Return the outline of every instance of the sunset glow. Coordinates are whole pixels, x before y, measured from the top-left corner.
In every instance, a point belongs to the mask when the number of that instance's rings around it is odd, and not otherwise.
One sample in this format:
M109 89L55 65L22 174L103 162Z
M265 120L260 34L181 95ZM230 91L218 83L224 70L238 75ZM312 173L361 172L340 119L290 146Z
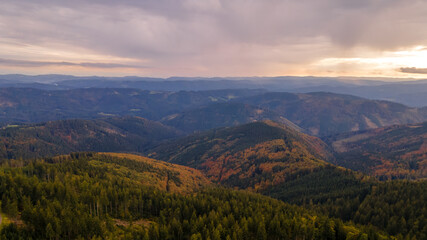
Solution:
M0 74L16 73L39 74L55 73L81 75L109 75L116 76L133 75L167 77L172 76L275 76L279 75L314 76L363 76L424 78L427 66L427 34L425 30L427 2L414 0L404 1L359 1L355 3L345 3L337 0L315 1L244 1L240 0L226 1L217 0L201 1L143 1L139 4L132 1L111 2L101 1L75 1L68 3L45 0L41 1L5 1L0 11Z

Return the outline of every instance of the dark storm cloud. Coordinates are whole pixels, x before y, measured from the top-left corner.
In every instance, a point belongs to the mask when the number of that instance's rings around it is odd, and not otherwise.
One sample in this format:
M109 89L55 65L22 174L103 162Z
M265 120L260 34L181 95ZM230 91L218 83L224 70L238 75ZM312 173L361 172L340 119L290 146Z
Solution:
M406 73L423 74L427 74L427 68L423 68L407 67L403 67L398 70L401 72Z

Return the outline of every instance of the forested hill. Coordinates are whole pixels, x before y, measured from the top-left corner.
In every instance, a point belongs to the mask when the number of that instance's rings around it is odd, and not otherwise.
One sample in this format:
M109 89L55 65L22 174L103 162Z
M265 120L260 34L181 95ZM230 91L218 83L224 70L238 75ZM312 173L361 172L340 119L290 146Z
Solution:
M177 193L190 193L208 186L212 186L212 183L198 170L180 165L173 164L137 155L121 153L89 153L87 156L90 164L99 167L104 167L108 169L108 174L119 176L124 176L129 179L140 182L143 186L152 186L158 189L165 191ZM66 156L65 161L78 157L80 153L72 153L70 157ZM59 159L64 158L64 156L60 156L52 158L56 161ZM87 157L83 154L80 154L84 157Z
M198 92L190 91L171 92L159 91L150 91L138 89L130 89L120 88L116 89L102 88L91 88L55 91L48 91L26 88L0 88L0 124L25 123L31 123L65 119L80 118L89 119L110 116L138 116L153 120L158 120L168 115L180 112L189 109L212 103L225 102L235 98L255 95L264 92L260 90L227 90L205 91Z
M363 175L337 167L324 161L332 158L327 145L317 138L299 132L291 128L270 121L245 124L234 127L222 128L166 142L151 150L148 156L158 159L188 166L199 169L207 175L211 180L228 186L248 189L270 195L288 202L302 204L310 202L319 203L325 202L330 198L335 198L363 196L368 192L371 183L363 179Z
M417 123L427 120L427 113L426 109L411 108L401 104L386 101L370 100L349 95L319 92L315 93L296 94L292 93L268 93L235 100L241 102L272 111L288 119L300 127L306 129L310 134L318 136L325 136L338 133L368 129L397 124Z
M85 153L77 153L71 155L35 161L21 167L2 167L0 173L0 191L1 209L12 223L1 227L0 235L1 239L149 239L328 239L386 239L387 235L372 227L356 226L320 215L315 215L295 206L291 206L280 201L252 193L218 188L201 189L189 195L174 194L145 185L148 181L138 176L151 172L158 174L158 169L150 165L147 159L134 161L125 156L121 157L101 154ZM170 181L178 182L184 173L176 175L165 169L163 177L169 176Z
M79 119L69 120L54 121L38 124L18 126L11 126L0 129L0 158L34 158L68 153L76 151L140 152L157 142L167 139L173 138L182 135L179 131L156 122L137 117L122 117L120 118L110 118L91 120L83 120Z
M212 104L189 110L168 116L162 119L161 122L166 125L172 126L186 132L190 132L208 130L221 127L235 126L237 125L263 120L270 120L281 123L299 130L304 131L302 129L279 114L272 111L247 104L234 102L227 102L225 103L220 103Z
M287 181L299 175L306 174L320 168L324 168L330 164L320 159L327 159L331 157L326 144L319 139L299 132L291 128L270 121L245 124L233 127L218 129L171 141L151 150L149 156L158 159L189 166L202 170L207 176L216 181L225 184L244 188L265 189Z
M422 239L427 236L427 224L425 220L427 195L423 190L426 186L426 182L414 182L396 181L384 183L355 172L338 167L321 160L322 158L331 160L327 146L318 139L270 122L257 122L234 127L224 128L192 135L181 139L173 140L154 149L150 156L172 162L190 166L199 169L214 181L229 186L247 189L260 192L291 203L295 203L347 221L351 220L357 223L372 224L394 235L400 234L409 238Z
M340 134L326 139L334 149L336 153L336 158L335 163L348 168L361 171L383 179L406 178L412 179L416 178L421 179L427 179L427 122L407 125L397 125L388 127L353 133Z

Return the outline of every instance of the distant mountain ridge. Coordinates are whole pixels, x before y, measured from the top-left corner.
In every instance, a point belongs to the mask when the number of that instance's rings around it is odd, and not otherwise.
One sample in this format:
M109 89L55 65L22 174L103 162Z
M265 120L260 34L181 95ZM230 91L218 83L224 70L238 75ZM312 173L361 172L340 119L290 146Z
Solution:
M269 92L258 95L236 98L226 102L199 107L165 117L160 122L188 132L206 130L218 127L231 126L255 121L268 119L285 124L306 133L317 136L326 136L343 132L356 131L398 124L415 123L427 120L427 109L412 108L396 103L384 101L370 100L348 95L318 92L301 94L274 92Z
M242 103L234 102L223 103L211 104L168 116L161 120L162 123L190 133L196 131L203 131L221 127L234 126L251 122L265 120L270 120L284 124L300 131L305 131L276 112Z
M395 124L405 124L427 121L427 108L411 108L397 103L359 98L355 96L320 92L303 94L276 92L267 92L263 90L232 89L205 91L187 91L171 92L121 88L97 88L62 90L42 90L26 88L0 88L0 125L29 123L78 118L85 119L92 119L106 117L137 116L163 122L187 132L200 131L223 126L232 126L249 122L268 119L286 124L307 133L318 136L326 136L344 132L355 131L387 126Z
M183 91L179 92L167 92L149 91L137 89L128 89L120 88L116 89L102 88L95 88L49 91L25 88L0 88L0 124L30 123L75 118L80 118L89 119L110 116L138 116L153 120L158 120L168 115L183 111L189 109L212 103L225 102L234 98L259 94L262 90L225 90L198 92L191 91L187 92Z
M47 90L66 90L78 88L133 88L146 90L163 91L198 91L228 89L264 89L268 91L293 92L296 93L319 92L319 91L353 95L370 99L385 100L397 102L414 107L420 107L427 106L427 80L381 78L331 77L300 77L290 76L268 77L214 77L210 78L202 77L176 77L164 78L142 77L131 76L125 77L104 77L92 76L80 77L65 75L45 75L33 76L14 74L9 75L0 75L0 87L18 87L16 88L28 87Z
M427 113L426 109L411 108L400 104L386 101L370 100L348 95L319 92L300 94L275 92L237 99L236 101L249 104L264 109L272 111L286 118L302 128L307 130L310 134L318 136L325 136L342 132L355 131L397 124L415 123L427 120Z

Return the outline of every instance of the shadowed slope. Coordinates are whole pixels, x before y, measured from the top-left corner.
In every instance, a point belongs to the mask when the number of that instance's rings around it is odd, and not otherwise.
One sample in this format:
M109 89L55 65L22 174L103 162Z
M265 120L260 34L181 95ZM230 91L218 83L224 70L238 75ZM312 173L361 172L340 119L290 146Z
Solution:
M13 127L7 127L0 130L0 158L32 158L69 153L75 151L109 151L132 152L140 152L157 142L175 137L180 136L180 132L170 127L165 126L159 123L136 117L125 117L121 118L111 118L92 120L65 120Z

